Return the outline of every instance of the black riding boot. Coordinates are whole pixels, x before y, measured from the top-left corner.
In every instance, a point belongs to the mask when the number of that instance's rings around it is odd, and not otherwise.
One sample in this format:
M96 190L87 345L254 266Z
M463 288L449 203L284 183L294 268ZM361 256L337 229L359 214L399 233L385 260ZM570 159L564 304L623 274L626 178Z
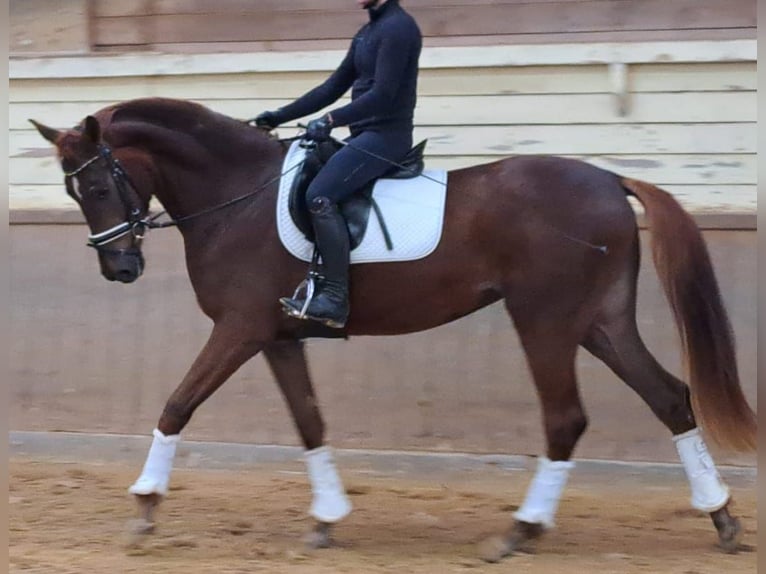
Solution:
M322 259L323 274L324 278L318 282L317 289L306 311L307 318L315 320L334 328L344 328L349 313L348 292L349 240L348 227L337 206L325 197L317 197L310 207L310 214L317 247ZM287 298L283 298L279 300L291 315L300 312L306 300Z

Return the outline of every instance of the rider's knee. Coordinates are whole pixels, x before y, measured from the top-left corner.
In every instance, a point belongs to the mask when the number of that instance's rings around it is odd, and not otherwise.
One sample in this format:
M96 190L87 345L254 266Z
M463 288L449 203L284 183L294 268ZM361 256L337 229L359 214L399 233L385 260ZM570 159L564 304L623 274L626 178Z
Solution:
M333 208L335 204L331 199L325 196L322 195L311 198L307 198L307 200L310 212L316 214L324 213Z

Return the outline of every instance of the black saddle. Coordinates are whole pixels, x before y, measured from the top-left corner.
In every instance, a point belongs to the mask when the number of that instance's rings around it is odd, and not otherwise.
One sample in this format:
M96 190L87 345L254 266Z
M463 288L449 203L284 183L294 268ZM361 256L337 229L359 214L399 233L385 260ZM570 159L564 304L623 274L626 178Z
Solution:
M314 242L314 235L306 200L306 192L310 183L334 153L343 147L343 143L333 140L308 146L304 163L295 176L289 196L289 212L294 223L309 241ZM354 249L361 243L367 228L371 208L374 209L385 235L390 249L392 248L381 213L372 196L375 179L338 205L348 227L350 239L350 249ZM423 140L409 151L404 160L383 174L379 179L408 179L416 177L422 173L424 166L423 155L427 140Z

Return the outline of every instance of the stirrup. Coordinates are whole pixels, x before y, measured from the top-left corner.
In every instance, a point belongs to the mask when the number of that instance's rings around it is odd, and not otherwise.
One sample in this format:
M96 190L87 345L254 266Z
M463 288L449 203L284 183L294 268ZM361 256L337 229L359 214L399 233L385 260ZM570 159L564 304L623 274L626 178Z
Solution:
M285 303L285 298L280 298L280 302L285 313L289 316L304 320L308 320L307 310L317 290L317 281L324 279L320 272L318 263L319 255L318 250L315 245L312 257L312 259L307 276L296 288L291 298L294 302L304 298L304 302L299 311Z
M295 290L291 298L294 301L298 301L302 298L305 298L300 311L285 303L285 298L280 298L284 312L288 315L292 317L305 320L309 319L306 312L316 292L316 281L320 276L314 272L310 272L308 277L301 282Z

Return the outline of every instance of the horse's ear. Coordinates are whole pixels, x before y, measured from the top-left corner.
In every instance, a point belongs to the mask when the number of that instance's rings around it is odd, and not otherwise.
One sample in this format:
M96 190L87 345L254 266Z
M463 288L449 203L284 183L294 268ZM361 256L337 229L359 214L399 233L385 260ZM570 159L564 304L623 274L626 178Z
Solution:
M97 119L93 116L88 115L85 119L84 124L84 133L92 142L97 144L100 143L101 137L101 132L99 123Z
M32 123L37 130L42 136L44 138L55 145L62 132L59 130L46 126L43 124L39 123L32 119L29 119L29 122Z

